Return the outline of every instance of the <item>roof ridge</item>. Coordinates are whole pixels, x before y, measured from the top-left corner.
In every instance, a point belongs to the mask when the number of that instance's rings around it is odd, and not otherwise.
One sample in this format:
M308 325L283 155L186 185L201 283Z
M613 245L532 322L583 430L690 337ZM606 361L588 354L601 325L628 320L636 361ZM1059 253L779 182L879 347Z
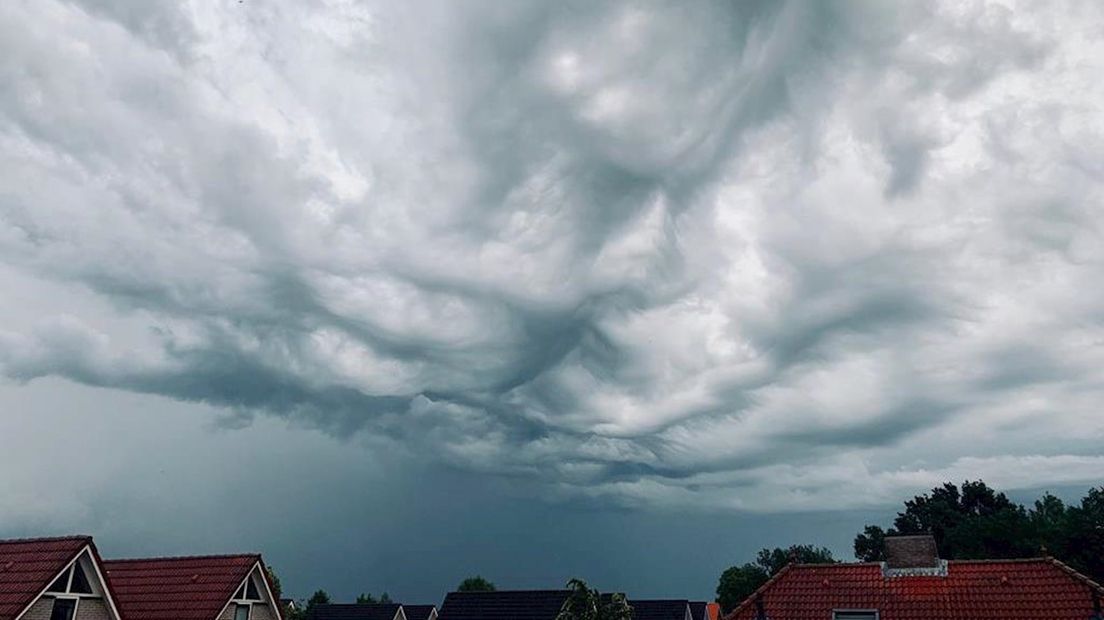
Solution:
M838 566L854 567L865 566L880 566L882 562L828 562L826 563L791 563L787 565L788 567L799 568L810 568L815 567L820 568Z
M461 591L457 590L449 592L448 594L494 594L517 593L532 593L536 592L549 593L566 593L571 591L567 589L513 589L509 590L477 591Z
M0 539L0 544L16 543L49 542L71 540L78 540L91 541L93 536L84 534L69 535L46 537L32 537L20 538Z
M258 559L262 556L260 553L250 552L245 553L219 554L195 555L165 556L119 558L103 559L104 563L117 563L126 562L131 563L161 561L178 560L213 559L245 558Z
M329 602L331 603L322 603L315 606L417 606L415 605L408 605L401 603L382 603L378 602L374 603L344 603L338 602L340 603Z
M1043 557L1028 557L1024 558L1000 558L978 559L964 559L946 560L950 564L1000 564L1023 563L1028 563L1049 562L1051 558Z
M1080 581L1090 589L1099 594L1104 594L1104 586L1094 581L1091 577L1087 576L1061 561L1053 557L1047 557L1042 560L1048 561L1062 570L1078 581Z

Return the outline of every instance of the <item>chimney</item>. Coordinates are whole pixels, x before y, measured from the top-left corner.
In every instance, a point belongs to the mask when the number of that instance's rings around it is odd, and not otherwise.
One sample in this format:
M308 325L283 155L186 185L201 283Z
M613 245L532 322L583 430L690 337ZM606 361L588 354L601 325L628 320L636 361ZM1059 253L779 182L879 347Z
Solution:
M941 566L934 537L930 535L910 535L908 536L889 536L885 537L886 567L891 570L937 568Z

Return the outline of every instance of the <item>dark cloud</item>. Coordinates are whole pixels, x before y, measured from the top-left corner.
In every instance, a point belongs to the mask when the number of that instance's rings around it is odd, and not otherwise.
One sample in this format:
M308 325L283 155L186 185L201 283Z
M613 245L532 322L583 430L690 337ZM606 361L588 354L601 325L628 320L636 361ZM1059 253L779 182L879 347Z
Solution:
M49 2L0 7L0 132L0 254L22 282L47 281L104 305L95 310L35 297L37 319L0 333L0 369L19 382L51 376L222 408L225 425L241 427L266 414L343 438L372 439L458 469L538 481L565 497L613 498L628 505L685 504L766 510L803 509L846 488L848 505L869 505L971 467L994 472L1013 458L1052 459L1008 483L1078 482L1096 461L1074 450L1092 411L1104 299L1094 292L1102 272L1097 61L1093 3L1016 10L996 3L914 4L889 10L879 3L478 3L461 7L431 3L215 4ZM1007 419L1035 420L1042 401L1051 409L1047 448L1027 450ZM983 428L999 448L978 462L971 446L945 437Z

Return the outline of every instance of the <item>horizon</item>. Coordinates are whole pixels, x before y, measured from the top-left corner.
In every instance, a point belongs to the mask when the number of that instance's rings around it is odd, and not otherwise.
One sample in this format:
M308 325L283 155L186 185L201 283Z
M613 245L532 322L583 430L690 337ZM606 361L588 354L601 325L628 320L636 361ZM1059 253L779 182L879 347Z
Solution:
M112 557L260 551L296 599L322 588L341 601L365 592L419 603L478 573L504 588L556 587L572 577L638 598L710 599L722 570L754 561L758 549L810 543L847 562L864 525L889 526L904 501L946 482L982 481L1024 504L1049 491L1070 502L1104 483L1104 290L1104 37L1104 4L1085 0L1037 4L1006 0L881 3L873 1L549 2L332 0L33 0L0 4L0 261L0 538L88 531Z

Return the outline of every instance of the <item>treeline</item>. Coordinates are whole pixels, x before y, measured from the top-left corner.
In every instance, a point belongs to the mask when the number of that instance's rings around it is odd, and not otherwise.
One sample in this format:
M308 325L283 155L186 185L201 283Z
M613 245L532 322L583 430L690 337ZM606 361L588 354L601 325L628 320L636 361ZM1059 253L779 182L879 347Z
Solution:
M1104 582L1104 487L1091 489L1078 503L1068 505L1052 494L1045 494L1030 506L1019 505L981 481L966 481L960 488L950 482L907 501L889 528L869 524L854 539L854 555L860 561L884 561L884 540L887 535L932 534L943 559L1006 559L1051 555L1098 582ZM837 561L828 549L809 545L795 545L785 549L761 550L754 562L728 568L721 574L716 591L717 601L726 612L732 609L791 561L802 563L829 563Z

